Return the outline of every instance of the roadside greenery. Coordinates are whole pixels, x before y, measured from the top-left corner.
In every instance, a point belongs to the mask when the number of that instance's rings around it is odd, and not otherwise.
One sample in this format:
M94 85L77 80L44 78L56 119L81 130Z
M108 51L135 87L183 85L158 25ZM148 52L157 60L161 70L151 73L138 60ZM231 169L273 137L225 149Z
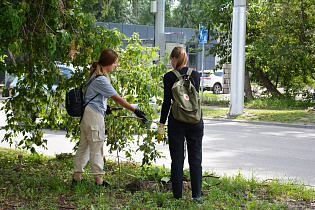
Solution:
M299 110L262 110L244 109L244 114L238 116L234 118L238 120L252 121L267 122L290 123L294 124L315 125L315 112L313 109ZM222 118L226 119L230 117L228 115L229 113L229 109L215 109L203 108L203 118Z
M7 99L2 110L6 113L7 124L0 129L7 131L2 140L13 144L12 139L21 133L25 137L15 144L19 148L36 153L34 145L45 147L47 142L43 137L44 128L50 127L53 131L64 127L68 132L67 137L78 144L80 133L79 119L70 117L63 108L65 103L65 91L73 87L78 87L86 80L89 73L89 66L93 61L97 61L102 50L109 48L116 50L120 58L118 63L119 67L116 72L111 73L112 83L116 90L131 104L137 103L139 108L144 111L149 119L156 119L157 107L149 104L152 97L162 95L161 90L156 84L161 81L161 75L166 72L164 63L152 64L152 59L157 56L155 52L157 48L142 47L138 33L128 38L116 29L111 30L101 27L95 27L95 17L88 13L84 13L81 5L82 1L71 0L67 1L51 0L47 1L35 0L29 1L1 1L0 8L2 24L0 28L0 57L7 56L8 61L5 65L2 61L0 64L5 66L7 73L22 78L12 92L12 97ZM107 129L113 128L112 123L115 116L115 130L111 130L108 143L113 150L125 151L127 156L131 157L133 151L126 149L131 142L136 141L140 147L135 150L143 152L143 163L148 164L160 155L155 148L154 136L155 138L155 130L148 130L142 125L142 121L134 118L133 113L127 110L121 110L106 118ZM60 78L60 70L55 66L56 61L71 65L76 69L74 75L70 78ZM140 145L139 140L133 138L131 134L140 134L146 132L147 136ZM56 90L51 88L57 80L59 85ZM118 106L109 99L108 104L112 106ZM128 40L127 45L123 46L122 39ZM157 105L162 104L159 99ZM104 14L110 11L105 9ZM39 117L34 121L34 116ZM116 115L128 117L123 118Z
M302 100L296 100L290 97L286 98L280 98L272 97L270 98L256 98L253 100L244 102L244 114L236 117L235 119L241 120L252 121L274 122L285 123L291 123L311 125L315 125L315 102L301 99ZM202 104L211 106L226 107L225 109L211 108L203 108L203 116L207 118L229 118L229 109L228 109L230 101L228 99L224 99L221 95L217 95L210 93L204 93L204 99Z
M117 162L107 159L105 163L106 180L117 187L113 189L105 189L97 187L93 184L93 179L88 165L83 177L85 181L76 185L71 184L72 178L73 158L71 154L62 154L52 157L28 153L24 151L0 148L0 208L11 209L290 209L311 208L315 201L315 190L293 180L285 181L280 178L271 180L259 180L254 177L248 178L243 177L240 169L239 173L231 177L224 176L220 177L209 172L203 174L202 204L196 204L191 201L190 178L187 169L184 173L185 178L183 196L183 200L179 201L173 199L169 182L170 170L155 166L142 168L139 164L128 162Z
M207 92L203 92L203 96L202 105L206 105L221 106L228 106L230 102L229 99L222 98L222 96L220 95L215 94ZM201 99L201 92L199 92L199 96Z
M310 107L314 107L315 105L315 100L311 99L310 101L307 97L302 97L301 99L297 100L291 97L285 97L287 98L279 97L281 98L275 97L257 97L252 100L248 101L244 100L244 104L245 108L269 109L306 109ZM202 104L205 105L215 105L228 106L230 102L229 98L225 97L223 96L225 95L218 95L211 93L207 92L203 92L203 99ZM200 98L200 93L199 96Z
M257 98L251 101L245 101L245 104L244 104L246 108L250 108L269 109L306 109L310 107L314 107L315 105L315 101L306 101L302 99L300 100L294 100L296 99L289 97L285 98L281 98L272 97L268 98Z
M254 0L248 0L247 3L245 60L245 78L250 77L250 82L256 82L260 85L266 87L269 93L274 96L295 96L309 86L314 87L315 78L314 59L314 42L315 6L312 0L284 0L280 1ZM208 29L209 41L216 43L209 48L206 48L207 55L213 55L222 58L218 67L219 69L223 63L231 61L232 18L234 2L230 0L211 0L207 1L199 0L193 0L192 2L180 1L186 5L180 5L181 9L186 7L188 19L198 20L197 23L202 22L204 26ZM245 85L246 94L250 99L250 85L248 81ZM278 91L279 87L284 88L284 94ZM219 43L215 42L220 39Z
M301 110L262 110L264 111L258 110L249 110L245 109L244 111L244 115L240 116L239 115L236 119L252 121L274 122L287 123L300 124L315 125L315 110L311 109Z

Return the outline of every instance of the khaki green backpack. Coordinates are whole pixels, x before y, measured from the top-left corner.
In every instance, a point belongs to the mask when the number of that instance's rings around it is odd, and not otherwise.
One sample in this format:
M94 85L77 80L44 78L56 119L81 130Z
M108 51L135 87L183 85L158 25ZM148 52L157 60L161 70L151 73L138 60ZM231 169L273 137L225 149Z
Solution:
M176 70L171 71L177 76L177 81L173 84L172 89L173 98L174 98L172 106L172 113L175 119L179 121L187 123L194 124L199 122L201 118L201 106L199 97L197 92L195 88L190 79L191 74L193 70L189 68L186 74L182 75Z

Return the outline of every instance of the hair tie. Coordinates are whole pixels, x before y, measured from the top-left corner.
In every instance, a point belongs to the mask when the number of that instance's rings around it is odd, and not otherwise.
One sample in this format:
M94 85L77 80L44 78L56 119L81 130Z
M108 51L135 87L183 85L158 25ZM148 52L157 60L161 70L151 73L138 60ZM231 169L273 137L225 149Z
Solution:
M94 68L98 67L96 66L100 64L99 63L95 61L95 62L92 63L92 67Z

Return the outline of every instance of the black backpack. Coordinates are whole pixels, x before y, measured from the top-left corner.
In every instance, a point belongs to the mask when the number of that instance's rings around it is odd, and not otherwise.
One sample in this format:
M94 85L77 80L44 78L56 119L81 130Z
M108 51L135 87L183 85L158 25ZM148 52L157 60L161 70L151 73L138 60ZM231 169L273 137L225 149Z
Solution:
M81 117L80 122L81 124L82 116L83 116L85 107L89 104L89 102L93 100L98 94L97 94L91 99L88 102L84 103L84 98L83 89L86 89L91 82L95 80L98 76L104 76L102 75L99 75L95 76L86 83L85 81L80 87L76 87L66 92L66 109L68 114L73 117Z

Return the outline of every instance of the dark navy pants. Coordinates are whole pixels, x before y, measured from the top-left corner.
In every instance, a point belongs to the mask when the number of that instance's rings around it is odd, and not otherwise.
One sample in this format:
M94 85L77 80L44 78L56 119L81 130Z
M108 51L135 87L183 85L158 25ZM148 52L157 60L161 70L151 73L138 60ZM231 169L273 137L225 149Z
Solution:
M190 124L181 122L176 120L170 112L168 119L168 131L169 145L170 153L172 161L171 166L171 178L174 198L182 198L183 173L184 155L184 144L185 138L187 142L188 160L190 171L192 191L192 197L195 198L201 197L202 179L202 140L204 133L204 126L202 118L199 123L195 124Z

